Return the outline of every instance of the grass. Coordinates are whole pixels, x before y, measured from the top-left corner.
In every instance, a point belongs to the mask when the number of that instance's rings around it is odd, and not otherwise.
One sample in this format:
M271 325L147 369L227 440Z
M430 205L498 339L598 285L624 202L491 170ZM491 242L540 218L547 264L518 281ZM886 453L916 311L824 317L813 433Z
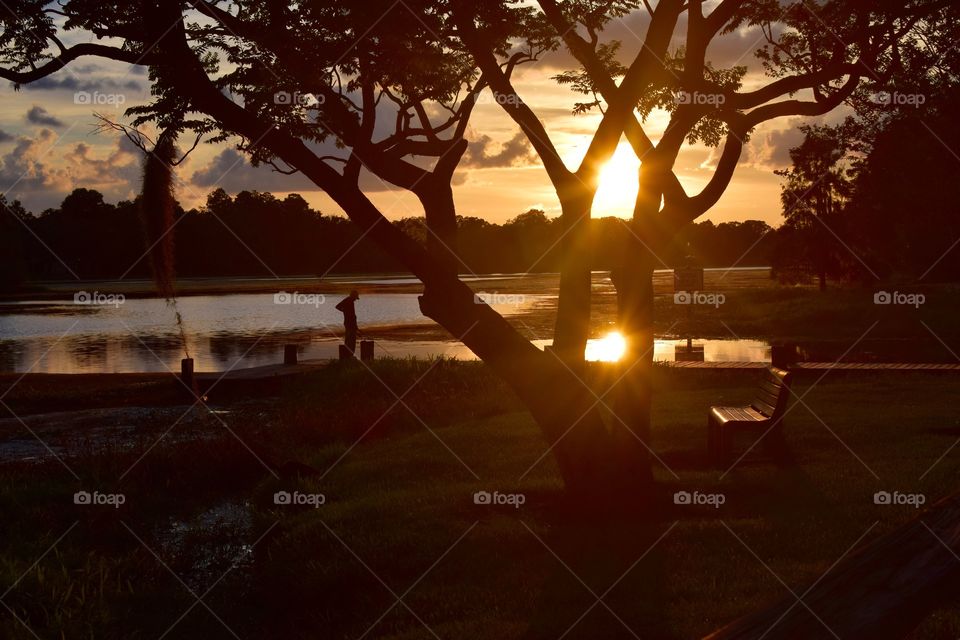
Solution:
M687 305L674 305L672 296L657 297L656 318L661 331L677 322L674 332L683 331L692 324L692 333L697 336L728 338L736 336L774 341L801 341L820 340L849 342L860 337L872 324L877 323L868 338L911 342L917 339L934 340L921 322L925 323L945 340L954 341L960 338L955 320L957 288L952 285L901 288L901 292L922 293L925 297L924 303L918 307L906 305L876 305L873 298L875 289L893 291L896 287L879 285L873 289L849 287L832 288L823 292L807 287L773 287L724 291L725 301L718 308L697 304L691 321L687 321Z
M190 607L166 638L232 638L217 616L241 637L346 638L532 638L567 638L695 638L788 594L778 578L792 587L815 580L862 536L866 542L915 515L913 508L875 506L871 495L880 489L925 493L928 503L955 490L958 460L955 450L933 465L960 435L960 378L925 374L879 373L802 378L795 389L809 408L796 404L788 415L786 437L800 464L783 469L752 459L725 475L705 465L705 416L708 405L748 401L753 389L751 373L657 370L654 447L665 464L655 471L666 495L681 489L725 494L722 508L665 505L655 518L608 521L580 518L561 501L558 474L537 427L504 387L479 363L382 362L376 364L376 377L358 367L332 366L301 381L272 409L239 407L227 420L232 434L212 423L209 434L151 448L152 437L131 448L95 451L64 461L82 478L79 483L58 463L0 465L0 584L13 586L1 600L41 637L158 638ZM956 637L960 632L960 609L949 607L934 613L916 637ZM124 492L128 501L120 509L73 506L72 493L80 488ZM273 494L280 490L323 493L327 502L319 508L274 505ZM475 505L472 494L478 490L525 494L522 507ZM320 472L274 476L257 457L272 464L294 459ZM0 636L33 638L25 626L0 608ZM172 572L199 595L213 586L200 605ZM241 504L242 519L218 507ZM116 479L147 451L121 483Z

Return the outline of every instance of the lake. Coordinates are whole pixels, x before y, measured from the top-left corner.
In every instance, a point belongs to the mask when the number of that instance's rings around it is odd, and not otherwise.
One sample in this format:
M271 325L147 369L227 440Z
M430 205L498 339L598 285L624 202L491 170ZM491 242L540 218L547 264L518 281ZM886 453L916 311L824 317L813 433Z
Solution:
M281 363L284 344L298 343L301 359L335 358L342 334L342 316L334 307L350 287L362 288L357 308L362 333L376 340L377 356L418 357L440 356L475 359L471 351L420 314L417 299L418 280L407 276L376 276L355 278L270 280L249 279L238 281L238 287L278 285L271 292L189 295L177 299L176 308L182 316L186 347L198 371L221 371L233 368ZM0 304L0 372L86 373L178 371L184 352L174 309L163 300L151 298L125 298L115 293L124 289L117 283L85 283L83 291L74 282L51 288L57 294L50 299L10 301ZM540 306L556 302L556 276L496 274L473 279L473 286L496 311L519 320ZM751 340L701 340L706 361L770 361L769 345ZM656 342L655 359L674 360L675 347L683 341L664 339ZM591 342L587 354L590 359L605 359L609 345L600 339ZM532 341L541 348L552 341L538 337ZM124 283L129 291L139 283ZM207 286L192 281L185 286Z

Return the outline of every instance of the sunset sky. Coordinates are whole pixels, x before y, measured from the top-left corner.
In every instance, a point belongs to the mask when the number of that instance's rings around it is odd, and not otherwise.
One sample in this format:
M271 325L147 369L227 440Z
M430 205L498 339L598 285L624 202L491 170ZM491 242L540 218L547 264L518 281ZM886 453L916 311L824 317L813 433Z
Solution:
M0 89L0 190L36 213L58 204L76 186L98 189L112 202L133 197L139 189L139 151L116 132L96 133L95 111L121 121L123 109L148 100L149 88L145 68L85 58L55 75L15 92L9 84ZM515 125L487 91L477 107L470 127L471 146L455 179L458 213L501 222L531 208L543 208L550 216L559 214L558 201L542 167ZM801 141L796 127L804 120L790 119L768 123L754 132L732 183L722 199L705 217L716 222L759 218L775 226L780 224L779 179L772 171L789 163L788 149ZM180 166L178 196L184 207L200 205L211 190L219 186L232 194L245 189L269 190L279 196L296 191L324 213L339 213L338 207L304 178L252 167L232 146L203 144ZM600 114L573 116L570 107L581 97L556 84L550 76L576 66L566 51L558 51L519 69L514 80L524 100L541 118L568 165L575 169L599 120ZM605 173L593 214L629 216L636 187L634 173L638 161L624 142ZM708 54L716 67L747 65L746 89L765 81L752 53L760 44L760 31L742 30L715 40ZM711 176L716 151L699 145L686 147L678 160L677 173L690 194L698 191ZM372 175L363 180L369 196L390 219L423 214L417 202L409 193L389 189ZM624 61L636 54L645 30L646 14L636 13L611 24L604 38L621 40ZM667 120L664 112L654 112L645 125L655 141ZM107 104L83 103L86 95L97 96ZM829 123L842 119L842 111L829 115ZM104 96L122 96L123 105L109 104L117 100Z

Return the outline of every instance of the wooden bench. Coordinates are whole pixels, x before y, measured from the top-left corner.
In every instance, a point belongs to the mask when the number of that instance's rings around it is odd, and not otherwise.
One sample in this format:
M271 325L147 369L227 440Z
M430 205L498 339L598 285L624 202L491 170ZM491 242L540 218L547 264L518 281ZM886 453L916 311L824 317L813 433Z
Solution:
M788 404L792 374L787 371L770 366L763 371L756 397L749 406L741 407L711 406L708 418L708 451L711 458L717 464L727 463L731 456L735 433L742 431L763 434L770 430L763 440L764 448L769 451L779 449L778 453L783 450L782 419Z

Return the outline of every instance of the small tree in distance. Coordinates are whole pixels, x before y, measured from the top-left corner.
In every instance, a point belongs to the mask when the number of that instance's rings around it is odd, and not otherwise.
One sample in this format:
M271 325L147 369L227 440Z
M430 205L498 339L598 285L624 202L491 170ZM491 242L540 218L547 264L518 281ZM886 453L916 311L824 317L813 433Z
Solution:
M821 126L801 126L805 138L800 145L790 150L792 168L774 172L786 179L780 191L786 230L795 241L799 259L810 265L818 280L820 291L827 289L827 275L841 276L847 250L843 238L843 206L850 196L850 181L843 163L846 147L840 129Z

